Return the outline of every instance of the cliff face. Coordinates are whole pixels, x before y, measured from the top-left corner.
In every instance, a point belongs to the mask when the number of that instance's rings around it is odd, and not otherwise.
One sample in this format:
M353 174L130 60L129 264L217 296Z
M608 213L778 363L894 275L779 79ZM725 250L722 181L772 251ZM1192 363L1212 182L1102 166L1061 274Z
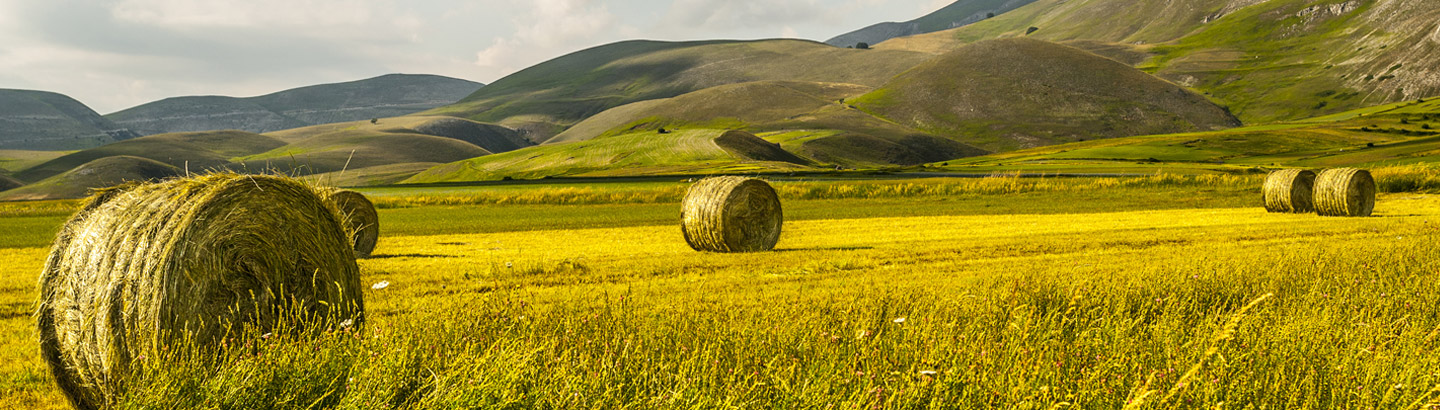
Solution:
M0 149L39 150L75 150L89 148L136 137L135 133L110 121L83 104L65 95L40 91L0 89Z
M479 89L483 84L451 78L427 75L400 75L396 74L353 82L299 88L262 96L246 98L207 96L172 98L143 105L108 115L109 119L142 135L233 129L261 133L314 125L399 116L434 108L455 102Z

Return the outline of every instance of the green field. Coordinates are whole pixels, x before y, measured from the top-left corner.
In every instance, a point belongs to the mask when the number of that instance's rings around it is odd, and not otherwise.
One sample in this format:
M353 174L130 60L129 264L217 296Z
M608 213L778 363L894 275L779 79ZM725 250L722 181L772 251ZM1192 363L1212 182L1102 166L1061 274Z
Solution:
M382 238L374 258L360 260L364 284L391 283L365 293L369 319L364 328L305 340L278 334L216 356L190 357L177 348L143 363L119 408L990 408L1233 408L1412 408L1440 404L1440 280L1436 186L1402 185L1437 177L1433 170L1380 174L1385 192L1372 219L1269 214L1259 207L1259 176L1212 175L1109 178L843 179L774 181L786 211L785 233L776 252L725 255L693 252L676 227L685 182L666 180L376 188L367 192L381 208ZM75 205L72 200L0 205L1 244L0 248L0 402L26 408L65 407L37 354L31 310L48 237Z

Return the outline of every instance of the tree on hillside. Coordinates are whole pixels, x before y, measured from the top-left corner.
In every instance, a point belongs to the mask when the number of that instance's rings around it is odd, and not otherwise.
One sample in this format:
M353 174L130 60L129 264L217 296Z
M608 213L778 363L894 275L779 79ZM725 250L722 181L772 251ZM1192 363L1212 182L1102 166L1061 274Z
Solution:
M1028 28L1025 34L1027 36L1039 30L1039 28L1037 27L1033 27L1033 26Z
M860 49L864 50L870 48L869 44L865 42L860 42L855 45L855 49Z

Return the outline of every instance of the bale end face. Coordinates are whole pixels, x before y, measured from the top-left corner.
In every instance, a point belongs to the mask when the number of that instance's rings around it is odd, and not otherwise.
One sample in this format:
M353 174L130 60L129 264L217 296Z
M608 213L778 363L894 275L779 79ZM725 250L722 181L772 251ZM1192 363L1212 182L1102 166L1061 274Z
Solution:
M1315 211L1322 216L1363 217L1372 215L1376 200L1376 185L1371 174L1366 170L1350 168L1338 168L1323 171L1317 176L1315 186Z
M715 177L701 180L690 187L682 204L682 232L688 244L697 251L720 252L752 252L772 250L778 242L783 224L783 213L777 193L767 182L758 179L741 177Z
M1274 213L1309 213L1314 211L1313 194L1313 188L1316 175L1313 171L1294 169L1286 169L1272 172L1267 176L1263 189L1264 202L1267 211Z

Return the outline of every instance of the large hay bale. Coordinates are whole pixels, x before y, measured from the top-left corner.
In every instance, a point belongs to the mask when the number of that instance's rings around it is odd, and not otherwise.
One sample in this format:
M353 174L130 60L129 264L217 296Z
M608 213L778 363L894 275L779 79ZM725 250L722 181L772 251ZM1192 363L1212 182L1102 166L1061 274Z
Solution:
M714 177L699 181L690 187L682 204L682 230L688 244L695 250L715 252L748 252L772 250L780 237L783 220L781 205L774 189L763 180L741 177Z
M1322 171L1315 180L1315 207L1318 214L1324 216L1348 216L1353 217L1370 216L1374 208L1376 197L1376 185L1369 171L1351 168L1336 168Z
M40 301L36 316L42 353L59 387L77 409L105 408L122 392L134 359L156 353L159 347L196 349L217 345L221 339L247 331L276 332L320 329L350 321L354 326L363 320L363 298L355 258L336 210L310 188L291 178L219 174L132 186L101 192L67 222L55 240L40 280Z
M1314 211L1313 196L1313 187L1316 174L1310 170L1292 169L1272 171L1267 177L1263 187L1264 202L1267 211L1274 213L1308 213Z
M344 223L350 236L352 245L357 257L366 258L370 256L377 244L379 233L379 223L378 214L372 202L362 194L354 191L333 188L321 190L322 196L328 201L332 202L344 219Z

